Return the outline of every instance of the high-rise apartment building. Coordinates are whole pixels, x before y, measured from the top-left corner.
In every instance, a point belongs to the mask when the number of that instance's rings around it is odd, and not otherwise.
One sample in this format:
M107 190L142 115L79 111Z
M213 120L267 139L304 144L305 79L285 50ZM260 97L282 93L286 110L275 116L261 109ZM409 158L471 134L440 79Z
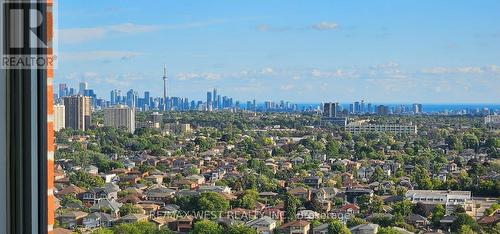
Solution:
M382 105L378 105L377 107L376 105L376 114L379 115L386 115L390 114L390 111L389 106Z
M76 96L64 97L65 115L65 127L75 129L85 130L89 128L91 124L91 97L81 96L80 95Z
M412 105L413 109L413 113L415 114L419 114L422 113L422 104L418 104L416 103Z
M151 98L150 93L149 91L145 91L144 94L144 105L148 105L146 106L151 107L150 98Z
M125 127L129 132L134 133L135 129L135 110L126 106L122 105L112 107L104 109L104 125L106 126L110 126L116 128Z
M347 118L343 117L339 117L338 115L340 111L340 107L339 103L330 102L328 103L324 103L323 106L323 114L322 121L324 122L328 122L335 125L340 126L345 126L347 123Z
M68 91L69 93L67 85L65 83L61 83L60 85L59 83L59 97L61 98L67 96L68 96Z
M207 99L206 97L207 104L212 102L212 93L211 92L207 92Z
M88 89L88 83L86 82L80 82L79 85L79 90L78 94L80 95L84 95L85 90Z
M360 113L361 111L361 107L360 102L354 102L354 113Z
M217 95L218 97L217 93L217 89L215 88L214 87L213 94L213 104L214 108L218 108L220 104L217 100Z
M339 112L338 107L339 109L339 105L338 103L328 102L330 103L325 103L323 109L323 117L329 117L327 118L337 117L337 113Z
M65 106L61 104L56 104L58 105L54 105L54 131L56 131L56 132L64 128L65 128Z

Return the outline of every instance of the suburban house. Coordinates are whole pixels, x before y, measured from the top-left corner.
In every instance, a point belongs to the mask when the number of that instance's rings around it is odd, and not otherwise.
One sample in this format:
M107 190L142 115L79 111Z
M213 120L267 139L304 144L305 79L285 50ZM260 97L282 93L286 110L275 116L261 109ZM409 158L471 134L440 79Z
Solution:
M293 221L286 223L279 227L282 233L289 234L308 234L310 230L310 226L311 227L309 222L304 220L295 220L297 221Z
M83 220L83 226L88 229L96 228L101 227L111 227L113 223L116 219L111 216L111 215L101 212L95 212L86 216Z
M253 228L256 229L257 233L262 234L272 234L277 225L277 221L268 216L263 216L263 217L247 222L245 225Z

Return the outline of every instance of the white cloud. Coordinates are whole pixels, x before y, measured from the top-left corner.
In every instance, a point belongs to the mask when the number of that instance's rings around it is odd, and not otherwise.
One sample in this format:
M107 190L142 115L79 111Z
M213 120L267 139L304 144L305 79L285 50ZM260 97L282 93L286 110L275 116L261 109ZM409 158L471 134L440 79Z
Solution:
M183 81L200 79L203 80L218 80L222 78L222 75L217 73L208 72L198 73L193 72L190 72L186 73L180 73L176 74L175 78Z
M483 72L481 68L479 67L460 67L456 68L456 70L457 73L468 74L478 74Z
M84 52L62 52L60 55L62 60L69 61L88 61L111 60L116 60L118 59L123 60L127 60L138 56L143 55L143 53L131 51L86 51Z
M84 28L77 28L61 29L59 30L60 42L66 44L76 44L105 38L111 35L120 34L135 34L151 32L161 30L185 29L202 27L223 22L223 20L213 20L211 21L195 22L180 24L147 25L136 24L132 23L126 23L113 25L103 26Z
M322 71L318 69L314 69L310 71L311 76L312 76L316 78L357 78L358 76L354 70L350 71L346 71L341 69L336 69L336 70L332 72L328 71Z
M106 84L110 85L115 88L121 88L128 89L132 88L134 83L138 81L142 80L146 77L142 74L131 73L115 74L104 74L92 71L87 71L83 72L74 72L67 75L64 77L68 80L87 81L93 84Z
M59 30L60 42L63 43L73 44L85 42L103 38L106 36L107 30L106 28L74 28L72 29L63 29Z
M427 68L421 69L421 72L425 74L443 74L450 73L450 69L445 67L433 67L431 68Z
M109 31L115 32L126 33L141 33L155 31L160 29L163 27L160 25L140 25L129 23L125 23L123 24L113 25L108 27Z
M311 25L299 27L300 26L275 26L267 24L261 24L256 26L256 30L262 32L281 32L295 30L318 30L323 31L330 30L334 30L339 28L338 24L333 22L329 22L323 21L325 22L321 22Z
M256 26L257 31L264 32L281 32L291 30L293 29L289 27L278 27L272 26L268 24L261 24Z
M273 68L268 67L261 70L262 75L263 74L266 75L270 75L274 73L274 72Z
M284 91L288 91L292 90L295 86L291 84L286 84L288 85L283 85L279 88Z
M483 68L479 67L469 66L466 66L462 67L434 67L421 69L421 73L428 74L436 75L447 74L479 74L484 73Z
M493 73L500 74L500 66L494 65L490 65L485 68L485 69L490 72Z
M332 22L320 22L320 23L313 25L310 27L316 30L333 30L338 28L340 26L336 23Z

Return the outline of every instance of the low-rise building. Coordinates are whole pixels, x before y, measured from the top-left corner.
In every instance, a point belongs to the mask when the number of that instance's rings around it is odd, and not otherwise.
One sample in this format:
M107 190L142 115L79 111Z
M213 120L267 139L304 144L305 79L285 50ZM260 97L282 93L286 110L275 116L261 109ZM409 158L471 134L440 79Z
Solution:
M391 133L397 135L413 135L417 134L417 126L412 124L413 123L407 124L369 124L362 121L350 123L344 129L352 134L356 134L370 132L386 132Z
M453 213L457 207L461 206L469 213L473 213L475 208L474 203L471 197L471 191L457 191L435 190L408 190L405 195L412 203L435 204L441 204L445 207L447 215Z

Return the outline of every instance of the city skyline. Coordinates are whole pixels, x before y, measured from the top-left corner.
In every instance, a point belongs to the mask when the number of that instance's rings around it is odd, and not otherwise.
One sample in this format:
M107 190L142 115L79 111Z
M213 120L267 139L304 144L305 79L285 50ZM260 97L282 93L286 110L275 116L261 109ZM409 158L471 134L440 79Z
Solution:
M228 110L246 110L264 112L306 112L327 111L329 117L337 117L331 115L338 112L340 115L353 114L376 114L380 115L397 114L419 114L423 113L432 114L457 114L461 115L466 114L498 114L500 110L500 104L449 104L443 103L439 104L419 103L380 103L362 99L345 102L340 102L333 100L312 103L296 102L292 102L288 100L272 100L268 99L258 100L254 99L250 100L240 100L227 95L216 88L206 91L206 99L194 99L186 97L167 96L166 105L164 96L152 96L150 91L145 91L140 93L132 88L124 91L118 89L114 89L109 92L110 98L103 98L84 82L80 82L78 90L64 83L59 84L58 92L53 96L57 103L63 102L65 97L73 97L84 96L91 97L91 101L93 108L102 109L124 105L129 107L133 107L140 111L186 111L195 110L199 111ZM82 91L81 87L88 88ZM330 112L333 108L335 112Z
M153 96L160 96L162 79L161 66L166 63L169 68L169 93L173 96L183 96L203 100L203 91L215 87L240 100L249 100L257 96L264 96L268 99L313 102L336 100L342 102L365 99L380 103L396 102L409 103L498 103L500 96L496 90L500 85L500 63L498 39L500 30L496 24L496 10L500 3L493 1L484 1L480 4L464 1L434 1L395 3L391 1L381 1L344 3L339 1L319 1L309 5L290 0L284 8L283 3L258 1L237 4L226 1L215 1L195 4L191 1L173 2L158 2L153 5L124 1L116 8L117 1L102 2L100 10L89 8L92 4L77 2L60 2L60 57L56 80L74 86L85 79L99 94L107 90L133 88L140 91L150 90Z

